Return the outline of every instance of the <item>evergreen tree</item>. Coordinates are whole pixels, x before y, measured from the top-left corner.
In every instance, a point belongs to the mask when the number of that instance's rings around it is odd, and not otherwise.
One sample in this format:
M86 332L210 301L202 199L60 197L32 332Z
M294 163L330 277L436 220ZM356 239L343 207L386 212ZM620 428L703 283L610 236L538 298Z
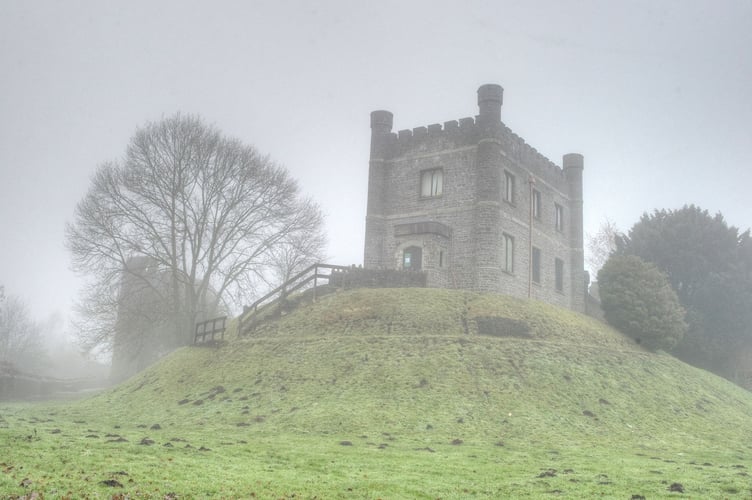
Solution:
M729 377L733 375L736 351L752 341L752 244L749 231L740 232L738 228L728 225L721 214L711 215L706 211L691 204L678 210L657 210L650 214L644 214L626 236L617 240L617 254L634 255L654 264L666 274L681 303L686 310L689 327L686 337L674 352L683 360Z
M613 326L633 338L639 343L650 349L670 349L676 346L683 337L687 329L684 319L685 313L667 279L654 265L645 262L635 256L612 256L597 273L602 306L606 320Z

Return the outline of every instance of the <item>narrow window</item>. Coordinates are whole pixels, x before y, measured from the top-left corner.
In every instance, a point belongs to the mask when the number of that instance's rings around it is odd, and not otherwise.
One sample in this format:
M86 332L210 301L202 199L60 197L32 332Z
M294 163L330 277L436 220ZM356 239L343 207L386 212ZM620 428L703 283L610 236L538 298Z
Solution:
M533 246L532 253L532 282L540 284L541 280L541 252L539 248Z
M564 287L563 283L564 279L564 263L561 259L557 258L555 260L555 287L557 291L562 292Z
M509 172L505 171L505 183L504 200L508 202L513 204L515 201L515 176Z
M557 231L563 231L564 227L564 217L563 208L560 204L555 204L555 227Z
M504 271L510 273L514 273L514 239L511 235L504 233L503 238L504 236Z
M443 169L433 169L431 170L426 170L421 172L421 188L420 193L421 197L437 197L442 195L443 191Z
M532 210L534 218L540 219L541 215L541 194L538 190L534 189L532 191Z
M445 252L441 251L439 253L439 267L444 267L444 253Z

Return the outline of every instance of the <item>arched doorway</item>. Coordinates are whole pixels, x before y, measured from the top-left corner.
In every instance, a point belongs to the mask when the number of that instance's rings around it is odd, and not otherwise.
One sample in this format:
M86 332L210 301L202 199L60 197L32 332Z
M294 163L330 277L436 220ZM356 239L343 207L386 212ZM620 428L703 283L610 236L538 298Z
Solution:
M421 247L415 246L411 246L404 249L402 259L402 269L407 270L416 271L420 271L422 268L422 251Z

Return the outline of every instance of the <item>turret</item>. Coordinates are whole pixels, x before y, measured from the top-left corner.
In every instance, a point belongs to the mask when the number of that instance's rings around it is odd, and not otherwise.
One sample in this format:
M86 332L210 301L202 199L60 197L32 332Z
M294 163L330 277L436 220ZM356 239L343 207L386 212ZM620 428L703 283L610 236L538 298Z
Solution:
M393 114L385 110L372 111L370 116L371 122L371 158L383 159L386 152L386 146L392 130L393 124Z
M571 153L563 156L562 164L564 172L570 188L570 198L582 200L582 178L584 167L584 159L582 155L577 153Z
M583 187L582 183L584 166L584 160L582 154L571 153L563 156L562 164L565 176L567 180L570 202L570 233L573 247L583 248Z
M369 268L383 268L386 264L384 260L384 241L385 237L384 206L385 190L384 165L389 155L389 148L392 141L393 113L383 110L372 111L370 116L371 140L366 225L366 240L364 256L364 267Z
M478 117L480 124L491 124L500 123L501 119L501 108L503 101L503 88L497 84L484 84L477 90L478 98L479 113Z
M572 309L584 311L586 289L585 285L586 277L584 270L584 245L583 222L583 180L584 160L582 154L571 153L563 156L562 165L568 185L570 202L569 207L569 230L571 253L572 289Z
M488 291L496 290L501 280L500 248L502 237L500 212L498 204L501 199L501 170L499 162L502 156L499 134L501 129L500 117L503 92L502 86L495 84L485 84L477 90L478 98L479 114L476 121L480 131L480 138L478 142L475 161L476 175L476 192L474 222L475 268L474 289Z

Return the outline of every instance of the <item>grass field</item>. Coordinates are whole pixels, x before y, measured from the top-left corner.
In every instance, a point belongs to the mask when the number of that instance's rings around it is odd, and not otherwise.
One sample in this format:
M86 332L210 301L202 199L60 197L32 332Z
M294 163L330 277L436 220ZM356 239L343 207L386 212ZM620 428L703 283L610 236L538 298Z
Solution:
M547 305L499 296L441 290L413 289L409 290L359 290L331 295L263 326L246 339L230 339L220 347L185 347L122 385L74 404L0 404L0 490L5 499L42 494L46 498L605 498L752 498L752 400L749 393L715 376L682 363L666 354L651 354L597 321Z

